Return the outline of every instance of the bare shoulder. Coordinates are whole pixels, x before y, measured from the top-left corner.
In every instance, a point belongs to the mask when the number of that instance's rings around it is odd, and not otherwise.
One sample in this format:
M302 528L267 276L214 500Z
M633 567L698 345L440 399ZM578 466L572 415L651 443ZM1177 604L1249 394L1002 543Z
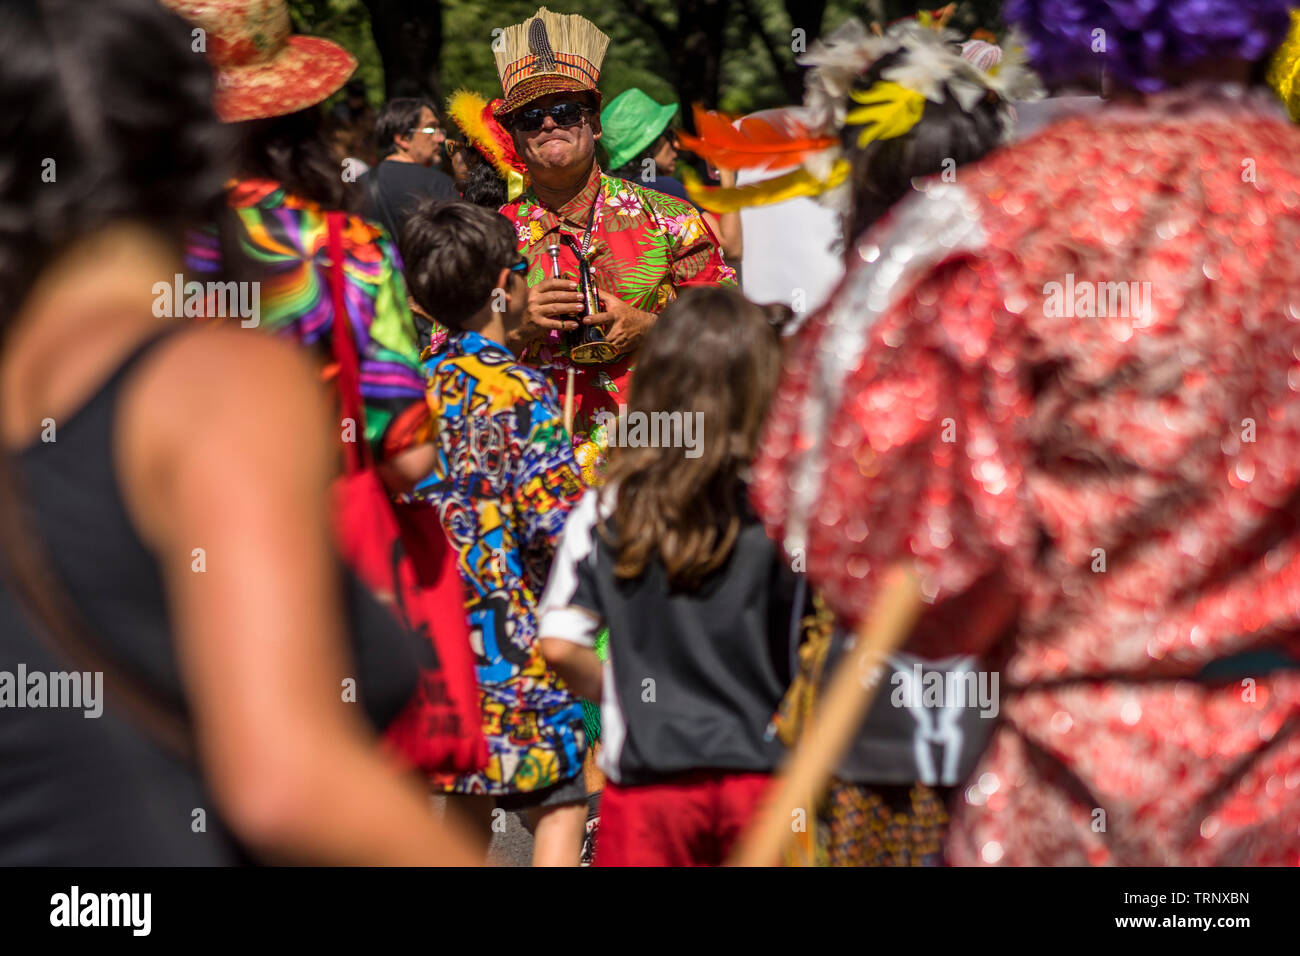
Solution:
M196 328L168 337L142 362L123 391L117 413L116 436L118 469L126 499L147 537L177 515L177 510L206 500L215 509L256 488L271 494L274 487L300 488L323 485L331 467L327 397L303 348L251 330Z
M261 332L233 327L196 326L188 328L164 341L141 371L141 387L147 387L145 379L153 376L162 384L177 376L195 388L218 387L235 379L245 386L253 387L256 380L270 386L283 378L309 384L312 380L311 365L303 347ZM266 374L272 372L280 373L268 380Z
M262 425L286 425L306 414L317 414L323 407L323 394L308 356L302 348L261 333L235 328L194 328L168 338L139 367L124 398L122 423L142 415L148 424L164 428L172 419L188 423L195 432L226 423L257 431Z

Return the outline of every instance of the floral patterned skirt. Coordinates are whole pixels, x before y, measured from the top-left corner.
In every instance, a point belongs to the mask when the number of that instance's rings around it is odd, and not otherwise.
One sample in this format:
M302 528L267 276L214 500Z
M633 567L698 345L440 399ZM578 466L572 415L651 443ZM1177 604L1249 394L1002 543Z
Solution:
M945 801L952 788L932 788L924 784L892 785L849 784L837 780L832 783L818 815L816 838L815 861L817 866L941 866L943 842L949 819Z
M943 845L949 822L947 800L953 788L934 788L918 782L909 785L859 784L833 779L819 806L813 832L801 837L786 855L786 863L797 866L913 866L940 865L943 861ZM774 723L783 742L790 747L797 746L802 728L807 725L816 706L830 647L835 619L820 596L814 595L814 612L801 623L805 638L799 650L799 670L784 698Z

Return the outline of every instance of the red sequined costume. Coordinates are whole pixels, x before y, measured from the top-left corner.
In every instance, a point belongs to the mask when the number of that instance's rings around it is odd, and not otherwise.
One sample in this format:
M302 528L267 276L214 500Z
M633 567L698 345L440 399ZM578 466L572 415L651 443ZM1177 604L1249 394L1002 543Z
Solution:
M860 240L846 279L794 343L756 472L756 504L792 553L806 548L807 570L836 612L852 622L868 608L882 571L895 560L914 559L931 605L911 640L918 655L981 652L1001 674L1002 722L955 809L947 856L955 864L1300 864L1300 670L1293 669L1300 642L1300 132L1258 95L1204 87L1061 121L911 198ZM1275 661L1233 667L1233 655L1266 649ZM1215 661L1227 676L1212 679L1201 671Z

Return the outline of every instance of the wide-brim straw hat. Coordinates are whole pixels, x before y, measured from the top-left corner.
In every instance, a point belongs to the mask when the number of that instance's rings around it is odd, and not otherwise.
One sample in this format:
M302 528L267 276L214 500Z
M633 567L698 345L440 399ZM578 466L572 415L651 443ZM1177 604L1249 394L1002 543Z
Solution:
M215 110L225 122L238 122L291 114L319 103L340 89L355 70L358 61L343 48L326 39L294 34L286 0L161 0L167 6L195 25L195 53L206 53L216 74Z

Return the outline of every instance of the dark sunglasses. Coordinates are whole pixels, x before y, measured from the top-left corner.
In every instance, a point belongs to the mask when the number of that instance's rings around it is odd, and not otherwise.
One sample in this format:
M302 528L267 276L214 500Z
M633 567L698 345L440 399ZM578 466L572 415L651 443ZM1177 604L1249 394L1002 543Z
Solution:
M509 267L509 271L513 272L517 272L522 274L526 274L529 264L528 260L521 256L517 262Z
M572 127L581 122L585 114L594 111L588 106L574 101L564 101L553 105L547 109L537 108L523 110L515 114L512 125L515 130L526 132L536 131L542 128L545 118L550 115L556 126L564 128Z

